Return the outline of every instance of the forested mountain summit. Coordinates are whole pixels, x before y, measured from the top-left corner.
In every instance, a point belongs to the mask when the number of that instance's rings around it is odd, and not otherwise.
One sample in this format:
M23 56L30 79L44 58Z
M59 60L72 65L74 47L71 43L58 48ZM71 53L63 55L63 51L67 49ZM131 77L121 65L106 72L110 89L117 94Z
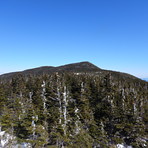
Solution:
M83 73L91 73L100 75L104 75L108 73L109 73L115 76L116 77L124 79L130 78L131 79L139 79L129 74L114 71L106 70L102 69L89 62L85 61L87 62L82 62L69 64L61 66L56 67L50 66L44 66L36 68L26 70L17 72L8 73L0 75L0 79L2 80L6 80L9 79L9 80L18 75L27 76L32 75L37 76L45 74L50 74L58 72L63 73L61 72L66 72Z
M11 78L18 74L21 74L25 76L30 75L34 75L49 74L57 72L96 72L101 70L101 69L94 65L89 62L79 62L81 63L77 63L69 64L65 65L56 67L50 66L44 66L36 68L26 70L18 72L14 72L6 74L1 75L0 78Z
M104 148L148 148L148 83L128 74L100 69L96 66L88 62L82 62L56 67L41 67L20 72L6 74L0 76L0 148L14 148L19 147L24 148Z

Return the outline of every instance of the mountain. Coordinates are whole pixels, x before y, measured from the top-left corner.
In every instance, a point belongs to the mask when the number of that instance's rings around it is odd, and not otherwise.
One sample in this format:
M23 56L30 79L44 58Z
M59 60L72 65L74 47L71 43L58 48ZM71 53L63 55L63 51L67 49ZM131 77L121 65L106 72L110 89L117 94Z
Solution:
M148 148L148 82L144 81L126 73L104 70L88 62L81 62L57 67L47 66L27 70L20 72L9 73L0 76L0 147L9 148L14 148L19 147L24 148L104 148Z
M79 62L81 63L77 63L65 65L57 67L47 66L40 67L32 69L24 70L25 71L16 72L0 75L0 78L3 79L7 79L7 78L9 79L19 74L21 74L25 76L32 75L36 75L49 74L57 72L95 72L101 70L101 69L94 65L88 62Z
M106 70L104 70L100 68L99 68L93 64L89 62L79 62L81 63L76 63L60 66L56 67L50 66L46 66L30 69L18 72L14 72L0 75L0 79L3 80L7 79L11 79L16 76L19 75L27 76L32 75L37 76L45 74L50 74L58 72L60 73L64 72L68 72L83 73L91 73L95 74L102 75L109 73L110 73L116 77L120 77L124 79L124 78L128 79L126 78L133 79L139 79L129 74L118 72Z

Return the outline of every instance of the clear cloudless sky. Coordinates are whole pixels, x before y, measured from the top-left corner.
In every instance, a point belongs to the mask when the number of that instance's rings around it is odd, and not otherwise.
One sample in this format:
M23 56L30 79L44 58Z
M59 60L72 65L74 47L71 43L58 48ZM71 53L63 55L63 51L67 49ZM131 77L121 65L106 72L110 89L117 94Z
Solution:
M0 3L0 74L4 73L32 68L42 66L57 66L65 64L84 61L88 61L96 65L101 68L119 71L129 73L141 78L148 77L148 0L1 0Z

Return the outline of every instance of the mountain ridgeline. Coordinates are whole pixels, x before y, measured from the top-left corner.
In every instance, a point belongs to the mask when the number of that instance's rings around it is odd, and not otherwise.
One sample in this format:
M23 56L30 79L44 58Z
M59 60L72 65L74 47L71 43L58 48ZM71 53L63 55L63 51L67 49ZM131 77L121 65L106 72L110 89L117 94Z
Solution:
M148 82L139 79L129 74L105 70L101 69L94 65L88 62L82 62L56 67L51 67L49 66L26 70L21 72L17 72L0 75L0 147L9 148L23 147L30 148L108 148L118 148L122 147L137 148L148 148Z
M94 65L88 62L82 62L78 63L70 64L66 65L57 67L47 66L40 67L36 68L23 71L19 72L14 72L6 74L1 75L0 78L1 79L10 79L19 74L23 75L24 76L32 75L36 76L46 74L51 74L57 72L96 72L101 70L101 69Z
M105 70L99 68L93 64L89 62L79 62L81 63L77 63L65 65L56 67L50 66L45 66L32 69L30 69L18 72L14 72L1 75L0 74L0 79L2 80L6 80L11 79L16 76L20 74L20 75L25 76L30 76L28 75L36 76L48 74L52 74L57 72L59 73L68 72L79 73L79 72L84 74L85 73L92 73L96 74L98 73L100 75L104 75L108 73L110 73L114 75L115 75L115 77L125 78L136 79L137 79L137 78L131 75L124 73L117 72L113 71Z

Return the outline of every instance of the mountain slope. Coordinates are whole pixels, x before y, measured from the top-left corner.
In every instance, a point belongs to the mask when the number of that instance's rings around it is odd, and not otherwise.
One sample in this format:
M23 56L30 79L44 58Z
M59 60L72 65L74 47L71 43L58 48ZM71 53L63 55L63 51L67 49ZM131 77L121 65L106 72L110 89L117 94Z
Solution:
M101 69L96 66L88 62L81 62L79 63L75 63L61 66L55 67L49 66L45 66L32 69L30 69L18 72L14 72L1 75L0 74L0 79L10 79L15 76L19 74L21 74L25 76L30 75L36 75L49 74L57 72L93 72L98 71Z
M24 147L24 145L29 148L44 148L52 147L57 148L61 147L70 148L118 148L122 146L125 148L129 146L132 148L147 148L148 146L148 83L128 74L117 72L103 70L87 62L83 62L57 67L42 67L21 72L20 74L16 73L11 75L11 81L4 81L4 78L0 82L0 147L13 148L21 146Z
M66 72L83 73L90 73L100 75L100 76L103 75L110 73L110 74L118 79L135 80L141 80L129 74L113 71L108 70L104 70L99 68L93 64L89 62L79 62L81 63L66 64L68 65L58 66L59 67L46 66L30 69L18 72L7 73L5 74L0 75L0 79L3 80L9 80L18 75L20 75L27 76L32 75L36 76L46 74L52 74L56 72Z

